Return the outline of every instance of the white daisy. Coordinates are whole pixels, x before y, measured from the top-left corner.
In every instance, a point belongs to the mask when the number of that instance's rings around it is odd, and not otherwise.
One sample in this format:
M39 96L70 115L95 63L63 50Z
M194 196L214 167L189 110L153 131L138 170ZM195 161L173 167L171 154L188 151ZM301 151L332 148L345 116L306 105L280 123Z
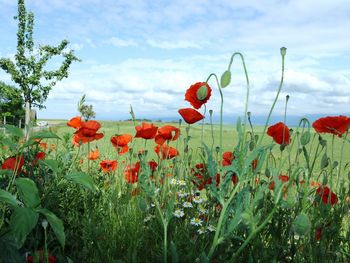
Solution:
M179 180L178 181L178 185L182 186L186 186L186 184L185 180L181 180L183 179Z
M170 182L172 185L176 185L177 184L177 180L174 178L172 178Z
M197 230L198 234L202 234L206 233L206 229L203 227L202 227Z
M199 196L195 196L193 199L194 202L198 204L203 202L203 199Z
M191 224L195 226L202 226L202 220L198 218L192 218L191 220Z
M179 209L177 209L176 211L175 209L174 215L175 217L180 218L184 216L184 214L183 210Z
M208 211L209 210L205 209L205 207L201 205L198 207L199 212L202 214L206 214Z
M191 202L186 201L183 203L183 207L185 208L189 208L193 207Z
M180 198L185 197L189 194L187 193L186 193L184 189L180 189L178 193L178 195Z
M212 225L208 225L207 230L211 232L215 232L216 230L216 228Z

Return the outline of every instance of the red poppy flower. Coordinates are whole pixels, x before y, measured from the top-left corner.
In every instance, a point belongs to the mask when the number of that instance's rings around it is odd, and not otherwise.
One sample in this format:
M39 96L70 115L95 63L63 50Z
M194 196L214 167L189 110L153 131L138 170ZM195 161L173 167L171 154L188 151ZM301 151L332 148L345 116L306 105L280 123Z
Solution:
M137 126L135 127L136 131L136 133L135 137L138 138L148 139L152 139L156 136L158 128L157 126L154 126L154 124L151 124L143 122L142 125L143 126Z
M158 166L157 162L156 162L153 160L148 162L150 168L153 174L154 171L155 172Z
M67 125L76 129L80 129L82 125L83 121L82 121L80 116L76 116L78 117L75 117L71 119L67 122Z
M317 120L312 124L313 128L319 133L330 133L336 135L340 137L347 131L350 125L350 118L349 118L345 116L331 116L333 117L327 116L329 117L324 117Z
M190 88L186 90L185 96L185 100L189 102L195 109L199 109L201 106L207 102L211 95L212 90L208 84L204 82L198 82L190 86Z
M131 165L127 165L124 171L124 178L126 181L127 182L132 184L137 182L138 180L138 176L140 169L140 163L138 162L136 162L135 165L129 166Z
M45 159L45 155L46 156L45 152L37 152L35 158L32 163L32 165L37 165L39 160L41 160Z
M329 187L325 186L321 186L316 190L316 194L322 198L322 203L325 204L331 204L331 206L335 205L338 201L337 195L333 192L331 191Z
M178 110L179 114L181 115L185 122L189 124L193 124L203 119L204 117L201 113L194 109L190 108L183 108Z
M154 149L154 150L158 156L162 159L171 159L178 155L179 155L178 151L174 148L165 144L161 145L157 145Z
M50 255L49 254L48 261L50 263L56 263L56 258L54 256ZM40 250L39 255L39 261L37 262L42 263L44 262L44 260L43 251L42 253ZM27 263L33 263L34 261L34 257L32 256L28 256L27 259Z
M224 152L222 156L223 160L222 159L222 164L223 166L227 166L231 165L234 158L235 158L233 152Z
M193 169L191 170L195 177L194 181L193 179L192 181L195 186L197 186L198 190L200 191L208 186L212 183L212 179L209 175L206 167L204 163L200 163L195 165L195 168L191 168ZM220 183L220 176L221 175L217 174L215 180L216 178L216 185L217 187Z
M128 143L132 141L133 136L129 134L124 134L122 135L116 135L111 138L111 142L113 145L117 150L120 156L121 155L125 153L129 150Z
M316 240L320 240L322 235L322 229L321 228L317 228L315 232L315 236Z
M232 183L235 185L237 184L239 180L237 175L235 174L233 174L231 178Z
M278 176L278 180L279 180L283 183L288 182L289 180L289 176L285 175L280 175ZM273 190L275 186L275 182L273 180L269 185L269 189L272 190Z
M272 137L275 142L281 145L282 144L288 145L291 142L289 129L284 123L280 122L270 127L269 126L267 133L268 135Z
M173 141L177 139L178 138L180 134L180 130L177 128L171 125L166 125L158 129L157 135L155 137L155 142L160 145L164 144L167 141Z
M22 171L22 167L24 164L24 157L22 156L14 156L16 157L11 157L6 159L1 166L2 170L10 170L14 171L17 169L16 175L17 173L17 175Z
M103 172L104 172L108 173L113 172L117 169L118 163L116 160L103 160L102 162L101 160L100 166Z
M257 168L258 164L258 159L254 159L251 164L252 165L252 169L253 171Z
M74 144L85 143L89 142L103 138L103 133L97 133L98 129L102 126L99 122L92 120L89 121L81 123L81 128L80 128L75 132L75 136L73 138L73 142Z
M88 155L88 159L91 160L95 160L99 158L100 154L99 150L98 149L97 147L95 150L91 150Z

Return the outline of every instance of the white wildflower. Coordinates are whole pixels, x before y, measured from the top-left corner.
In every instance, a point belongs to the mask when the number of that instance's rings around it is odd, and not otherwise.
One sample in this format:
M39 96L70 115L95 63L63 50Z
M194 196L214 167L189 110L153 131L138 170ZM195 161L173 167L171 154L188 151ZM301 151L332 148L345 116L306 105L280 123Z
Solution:
M206 214L208 211L209 210L205 209L205 207L201 205L198 207L199 212L202 214Z
M202 227L197 230L198 234L202 234L206 233L206 229L203 227Z
M193 207L191 202L186 201L183 203L183 207L185 208L189 208Z
M186 186L186 184L185 180L181 180L183 179L179 180L178 181L178 185L182 186Z
M216 228L212 225L208 225L207 230L211 232L215 232L216 230Z
M184 214L183 210L179 209L177 209L176 211L175 209L174 215L175 217L180 218L184 216Z
M202 220L198 218L192 218L191 220L191 224L195 226L202 226Z
M203 199L199 196L195 196L193 199L194 202L198 204L203 202Z
M172 185L176 185L178 183L176 179L174 178L172 178L170 182Z
M180 189L178 193L178 195L180 198L185 197L189 194L187 193L186 193L184 189Z

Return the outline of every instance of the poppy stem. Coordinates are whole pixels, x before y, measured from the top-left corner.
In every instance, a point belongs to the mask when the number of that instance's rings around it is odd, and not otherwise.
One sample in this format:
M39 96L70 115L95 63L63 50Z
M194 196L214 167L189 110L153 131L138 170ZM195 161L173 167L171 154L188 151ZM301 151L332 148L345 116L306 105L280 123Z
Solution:
M271 117L271 115L277 101L283 85L284 77L285 60L286 48L283 48L282 46L281 50L282 66L282 70L280 82L276 96L274 101L271 107L268 117L266 121L262 135L260 138L258 145L258 146L261 145L263 139L265 135L267 127Z
M201 144L205 143L204 142L203 140L204 130L204 124L205 118L203 118L202 123L201 138ZM204 103L204 115L203 113L204 117L206 113L206 106Z
M220 158L222 158L223 151L222 146L223 128L223 104L224 102L222 90L218 79L217 75L213 73L211 73L208 77L206 81L206 84L212 76L213 77L216 79L217 84L220 94L221 99L220 114L220 130L219 134L220 152ZM219 165L220 173L221 175L222 166L222 162L219 162Z
M341 149L340 155L340 159L338 173L337 180L336 184L335 191L337 191L340 179L341 173L340 175L341 171L342 164L344 149L344 147L347 135L348 135L348 131L347 131L343 139Z

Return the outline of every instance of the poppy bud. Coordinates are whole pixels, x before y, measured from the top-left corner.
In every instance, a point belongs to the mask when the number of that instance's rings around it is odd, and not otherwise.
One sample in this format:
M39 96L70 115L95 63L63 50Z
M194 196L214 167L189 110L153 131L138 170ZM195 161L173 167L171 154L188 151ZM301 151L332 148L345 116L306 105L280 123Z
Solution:
M204 85L202 86L198 89L196 93L197 99L201 101L205 99L206 98L208 94L208 90L206 86Z
M281 56L283 56L283 58L286 54L287 48L283 47L281 47L280 50Z
M48 221L47 220L43 220L42 222L42 226L45 230L46 229L48 225Z
M296 234L297 234L301 236L306 235L309 233L311 226L311 222L309 218L305 213L301 213L301 214L297 216L293 223L293 228Z
M217 154L218 153L220 152L220 147L218 145L215 149Z
M230 84L231 80L231 72L228 70L227 70L222 74L221 79L221 87L224 88L228 86Z

